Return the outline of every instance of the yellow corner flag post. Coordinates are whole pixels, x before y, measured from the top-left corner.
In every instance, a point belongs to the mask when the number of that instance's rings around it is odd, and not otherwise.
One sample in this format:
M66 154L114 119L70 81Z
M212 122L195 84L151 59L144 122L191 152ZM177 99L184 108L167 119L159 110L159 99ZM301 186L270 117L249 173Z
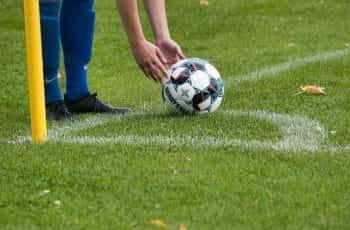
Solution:
M26 33L27 61L27 68L29 84L29 93L30 107L31 119L32 141L35 143L42 143L46 141L47 137L46 115L45 112L44 89L43 72L42 54L41 37L40 25L39 4L39 0L24 0L25 29Z

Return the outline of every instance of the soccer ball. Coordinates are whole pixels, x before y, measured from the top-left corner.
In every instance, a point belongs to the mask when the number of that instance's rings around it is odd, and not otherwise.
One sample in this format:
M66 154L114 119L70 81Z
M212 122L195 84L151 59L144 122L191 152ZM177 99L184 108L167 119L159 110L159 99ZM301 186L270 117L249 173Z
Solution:
M185 59L173 65L170 69L170 77L164 82L162 88L162 97L167 107L171 112L183 114L199 114L215 112L221 104L224 94L224 86L220 75L216 68L208 62L204 60L196 58L191 58L189 59Z

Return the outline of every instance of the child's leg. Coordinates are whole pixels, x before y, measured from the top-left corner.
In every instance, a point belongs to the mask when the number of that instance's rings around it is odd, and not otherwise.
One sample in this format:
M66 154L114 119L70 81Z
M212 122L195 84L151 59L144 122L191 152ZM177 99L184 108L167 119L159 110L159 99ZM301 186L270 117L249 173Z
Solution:
M61 19L60 23L61 27L61 36L64 55L67 82L66 83L66 99L71 100L77 100L89 94L87 79L87 66L91 58L94 31L95 13L93 7L93 0L63 0L61 12Z
M45 98L46 104L51 102L58 101L62 100L58 80L59 59L60 45L59 13L60 4L60 0L40 0L41 31L42 41L43 55L43 59L45 82Z

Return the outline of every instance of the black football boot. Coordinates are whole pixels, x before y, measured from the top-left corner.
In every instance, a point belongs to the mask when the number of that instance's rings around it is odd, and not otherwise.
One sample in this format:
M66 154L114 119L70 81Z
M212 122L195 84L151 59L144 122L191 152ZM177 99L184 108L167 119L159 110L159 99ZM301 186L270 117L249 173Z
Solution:
M121 115L125 115L133 111L129 108L125 107L114 107L108 104L102 102L97 98L97 94L95 92L94 94L90 94L80 99L72 101L65 98L65 103L69 111L74 114L89 113L107 113Z
M47 120L56 121L65 121L74 122L74 118L73 118L71 113L68 110L64 102L62 101L53 101L55 102L48 103L46 106L46 116Z

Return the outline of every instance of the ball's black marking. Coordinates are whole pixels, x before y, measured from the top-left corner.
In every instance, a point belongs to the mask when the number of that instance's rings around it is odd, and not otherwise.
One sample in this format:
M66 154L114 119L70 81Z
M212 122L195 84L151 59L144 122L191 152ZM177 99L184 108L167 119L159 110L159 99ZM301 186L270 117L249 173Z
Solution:
M182 66L189 70L190 74L199 70L206 72L205 63L206 62L195 59L189 59L189 60L183 63Z
M199 111L201 111L200 107L199 109L199 104L203 102L210 97L210 93L208 92L202 91L200 92L194 96L192 100L192 104L195 109Z
M214 93L212 94L217 93L218 93L219 89L219 86L217 80L215 78L211 78L210 80L210 84L208 88L209 92Z
M165 87L165 93L167 97L172 104L177 104L177 103L173 96L172 96L168 87Z
M171 76L171 82L177 85L182 84L189 80L189 78L191 74L190 70L188 69L186 69L176 77L175 76Z

